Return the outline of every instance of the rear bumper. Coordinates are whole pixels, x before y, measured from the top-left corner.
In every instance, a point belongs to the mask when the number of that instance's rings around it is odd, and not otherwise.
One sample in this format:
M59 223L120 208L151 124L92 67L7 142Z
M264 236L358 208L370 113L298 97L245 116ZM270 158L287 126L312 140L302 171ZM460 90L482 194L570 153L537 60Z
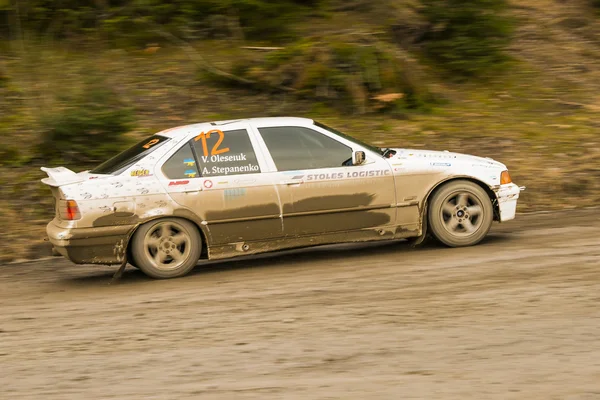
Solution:
M57 225L56 221L51 221L47 226L46 230L50 241L57 252L76 264L120 264L124 260L128 240L131 233L135 229L135 225L114 226L91 228L64 228Z
M513 183L502 185L500 187L496 192L498 203L500 215L500 221L502 222L514 219L516 214L517 202L521 191L520 187Z

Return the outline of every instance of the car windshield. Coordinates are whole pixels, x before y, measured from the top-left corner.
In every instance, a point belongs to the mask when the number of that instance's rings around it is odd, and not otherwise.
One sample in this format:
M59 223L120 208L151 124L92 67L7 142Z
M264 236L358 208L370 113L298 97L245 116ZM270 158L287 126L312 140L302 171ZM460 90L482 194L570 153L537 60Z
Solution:
M382 155L384 154L384 150L380 148L367 144L357 139L347 135L337 130L317 121L313 121L315 125L319 127L346 139L354 143L364 147L378 154Z
M89 172L96 174L111 174L118 175L130 166L154 151L163 144L169 140L169 138L158 135L154 135L140 142L101 164Z

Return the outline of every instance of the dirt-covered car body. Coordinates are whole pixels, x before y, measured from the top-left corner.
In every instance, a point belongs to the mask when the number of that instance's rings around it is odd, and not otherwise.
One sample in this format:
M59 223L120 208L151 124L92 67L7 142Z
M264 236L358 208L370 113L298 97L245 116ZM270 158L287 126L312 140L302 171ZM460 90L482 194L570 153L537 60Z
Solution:
M514 218L520 188L504 177L506 166L491 159L448 152L401 149L377 149L309 119L288 117L236 120L189 125L163 131L142 142L91 171L76 173L64 168L42 168L49 176L42 181L51 186L56 202L56 217L46 226L49 239L57 251L75 263L120 264L128 255L130 240L140 226L151 221L168 217L186 220L196 226L202 238L201 259L218 259L282 249L332 243L418 237L423 234L428 201L435 190L445 183L455 180L469 181L481 187L489 197L495 221L506 221Z

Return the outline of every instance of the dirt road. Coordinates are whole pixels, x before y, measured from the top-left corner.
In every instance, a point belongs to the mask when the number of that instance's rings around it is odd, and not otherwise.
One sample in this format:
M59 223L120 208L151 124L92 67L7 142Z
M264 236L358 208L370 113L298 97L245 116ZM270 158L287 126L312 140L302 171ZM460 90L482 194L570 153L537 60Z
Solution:
M167 281L152 281L129 267L118 284L108 285L115 268L73 265L61 259L0 267L0 398L11 399L192 399L235 398L336 399L600 399L600 209L522 216L510 223L495 225L489 238L476 248L449 249L429 245L415 250L400 242L362 246L339 246L201 266L186 278Z

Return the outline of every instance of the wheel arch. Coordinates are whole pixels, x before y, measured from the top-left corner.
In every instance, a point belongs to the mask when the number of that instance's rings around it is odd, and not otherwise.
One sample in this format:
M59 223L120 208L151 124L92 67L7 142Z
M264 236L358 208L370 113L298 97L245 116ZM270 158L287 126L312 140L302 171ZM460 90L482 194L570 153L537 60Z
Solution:
M478 179L474 178L470 176L453 176L436 183L428 192L425 196L420 208L421 218L421 222L426 220L424 213L426 212L429 200L435 192L445 185L451 182L463 180L465 181L469 181L478 185L487 193L489 197L494 211L492 212L494 213L493 220L498 222L500 219L500 214L498 202L496 194L491 187L484 182Z

